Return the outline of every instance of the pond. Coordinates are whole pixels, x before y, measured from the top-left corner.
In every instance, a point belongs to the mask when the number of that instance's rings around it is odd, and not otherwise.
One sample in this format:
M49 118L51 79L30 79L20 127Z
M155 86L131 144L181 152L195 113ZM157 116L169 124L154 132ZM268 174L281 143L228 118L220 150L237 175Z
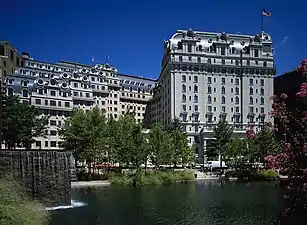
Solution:
M85 206L68 209L63 209L52 211L52 225L158 225L255 225L271 225L281 210L283 202L281 192L276 184L272 183L253 183L229 182L221 184L219 181L202 181L183 184L176 184L168 186L151 186L139 188L117 187L112 186L93 189L89 188L79 189L73 189L72 194L73 200L87 204Z

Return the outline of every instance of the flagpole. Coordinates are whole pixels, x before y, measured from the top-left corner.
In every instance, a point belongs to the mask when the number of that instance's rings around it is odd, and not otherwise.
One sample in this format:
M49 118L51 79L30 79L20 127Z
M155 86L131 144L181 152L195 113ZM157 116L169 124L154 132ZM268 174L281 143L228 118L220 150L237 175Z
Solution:
M264 16L262 11L261 16L261 33L265 32L264 31Z

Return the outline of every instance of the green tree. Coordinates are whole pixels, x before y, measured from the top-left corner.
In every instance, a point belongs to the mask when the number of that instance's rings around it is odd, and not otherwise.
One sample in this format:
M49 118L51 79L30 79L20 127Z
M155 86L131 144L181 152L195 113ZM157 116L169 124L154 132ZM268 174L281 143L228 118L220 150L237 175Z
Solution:
M155 124L149 133L149 137L148 137L151 155L151 162L157 167L161 165L169 165L173 162L172 155L173 157L172 149L173 147L171 141L171 136L168 131L167 133L164 129L161 124Z
M85 151L87 147L87 127L86 123L87 117L85 111L80 109L75 109L77 110L73 110L71 117L67 118L62 128L59 132L63 140L62 145L61 147L68 151L72 151L75 159L77 161L84 161L85 159Z
M212 144L208 149L206 152L208 158L212 158L215 157L220 156L220 167L222 167L222 162L227 152L227 145L230 141L231 138L233 134L234 129L232 125L228 124L228 122L224 120L220 120L214 128L214 130Z
M59 132L63 139L62 147L67 150L72 151L76 160L85 161L89 164L100 162L105 158L106 154L107 136L107 121L105 115L103 111L97 107L95 108L86 112L80 109L74 110L71 117L66 120L64 125Z
M194 159L195 157L194 152L191 147L188 146L188 142L187 135L183 130L182 124L181 124L179 119L175 118L168 127L167 131L170 135L171 141L172 143L171 148L172 146L171 152L172 150L172 162L175 167L179 164L185 165L184 164L190 163L195 160Z
M17 96L6 96L2 96L2 132L3 134L2 139L4 143L8 145L8 149L14 149L17 147L24 147L27 149L31 149L31 144L35 141L35 137L43 136L45 127L48 123L48 117L42 115L41 110L31 105L20 102L20 98Z
M237 167L241 165L246 164L247 160L248 152L248 147L247 140L245 139L235 138L231 138L227 144L227 146L225 154L225 161L226 161L230 164L235 167Z

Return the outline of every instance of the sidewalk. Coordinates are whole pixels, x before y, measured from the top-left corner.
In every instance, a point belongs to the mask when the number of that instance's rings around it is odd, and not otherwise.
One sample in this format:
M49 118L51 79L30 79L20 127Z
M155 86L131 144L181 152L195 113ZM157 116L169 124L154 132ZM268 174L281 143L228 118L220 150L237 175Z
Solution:
M76 182L71 182L71 186L72 188L85 187L93 187L104 186L108 186L112 184L108 181L78 181Z

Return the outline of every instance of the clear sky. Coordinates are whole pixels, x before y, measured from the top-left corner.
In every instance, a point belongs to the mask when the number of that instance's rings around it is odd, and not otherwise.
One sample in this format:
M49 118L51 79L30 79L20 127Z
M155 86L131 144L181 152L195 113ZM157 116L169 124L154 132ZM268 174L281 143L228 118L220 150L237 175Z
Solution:
M53 62L60 60L75 61L90 64L93 55L96 63L104 63L106 52L110 58L109 62L115 66L122 73L153 78L157 78L160 72L163 47L163 40L169 38L178 29L186 29L191 28L195 30L250 34L255 34L260 31L261 21L261 11L263 7L272 13L272 17L265 18L264 25L264 30L272 35L275 49L275 56L278 74L294 69L307 52L306 26L307 16L306 12L307 2L303 0L261 0L251 1L235 0L231 1L221 0L163 0L48 0L0 0L1 10L1 19L0 40L10 41L20 52L27 51L34 59Z

